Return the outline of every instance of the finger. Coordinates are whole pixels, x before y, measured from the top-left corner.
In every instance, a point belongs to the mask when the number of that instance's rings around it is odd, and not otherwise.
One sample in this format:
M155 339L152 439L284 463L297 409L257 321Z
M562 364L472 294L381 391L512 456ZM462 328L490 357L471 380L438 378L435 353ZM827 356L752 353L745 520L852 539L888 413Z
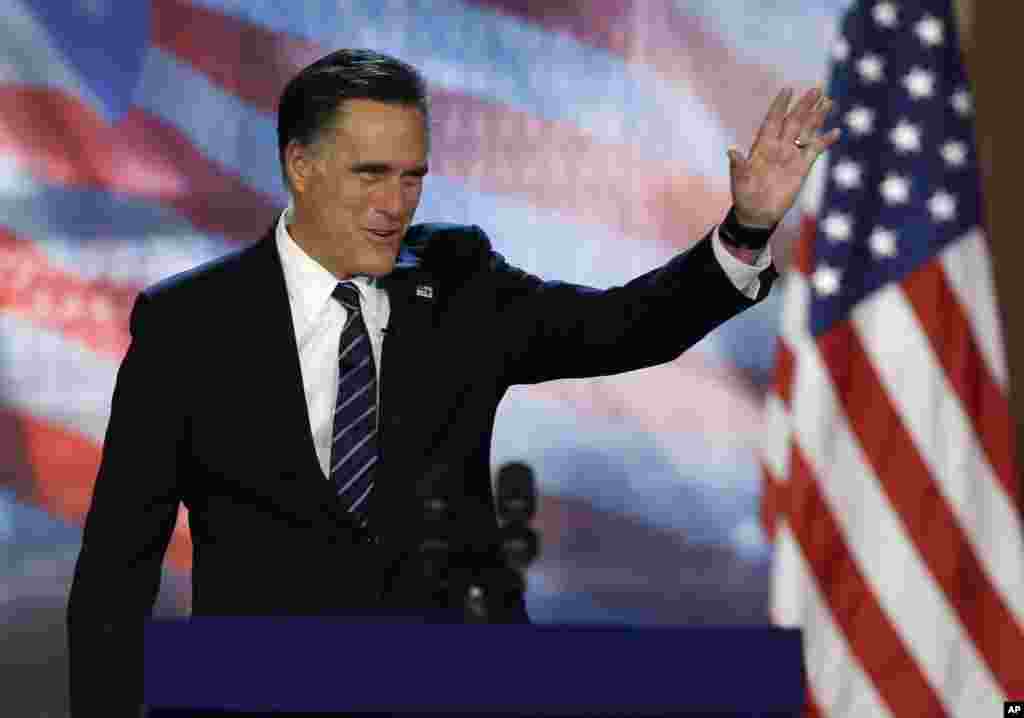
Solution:
M811 114L813 117L820 118L822 124L831 112L835 102L829 97L822 95Z
M786 87L774 99L763 121L756 134L752 147L756 147L764 136L774 138L779 136L783 122L793 94L793 89Z
M820 141L823 149L826 149L836 143L840 138L842 133L841 128L837 127L829 131L829 132L822 136Z
M816 157L837 142L841 135L841 128L837 127L831 130L827 133L816 138L810 146L814 149L813 156Z
M808 141L816 136L817 131L822 128L832 104L830 99L826 98L817 104L815 109L811 114L806 124L799 130L798 137Z
M783 141L789 142L798 137L801 130L808 122L820 100L822 94L820 88L814 87L799 98L784 120L780 136Z
M802 96L798 101L791 112L785 118L779 137L785 142L791 142L797 138L802 128L807 124L822 93L820 87L814 87Z

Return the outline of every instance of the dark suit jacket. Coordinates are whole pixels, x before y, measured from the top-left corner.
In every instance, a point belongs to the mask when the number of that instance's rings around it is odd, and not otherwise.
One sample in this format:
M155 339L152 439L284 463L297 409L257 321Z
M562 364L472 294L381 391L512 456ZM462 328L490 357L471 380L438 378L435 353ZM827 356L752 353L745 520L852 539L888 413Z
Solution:
M754 303L737 292L714 258L708 237L666 264L622 286L602 291L561 282L547 282L508 265L477 227L420 224L409 229L394 271L381 280L390 297L391 315L382 355L380 457L371 515L381 543L367 544L337 503L334 491L319 469L310 430L286 288L272 229L261 241L141 292L131 315L132 342L119 370L101 463L70 596L68 615L72 706L76 715L111 715L141 699L141 626L158 592L161 564L181 501L188 508L193 547L193 614L335 614L381 606L414 610L422 597L407 558L421 538L421 496L432 491L446 496L454 514L454 537L481 544L497 533L488 461L496 408L509 385L618 373L670 361L722 322ZM776 273L773 267L762 273L759 300L767 294ZM501 620L527 620L522 605L511 608Z

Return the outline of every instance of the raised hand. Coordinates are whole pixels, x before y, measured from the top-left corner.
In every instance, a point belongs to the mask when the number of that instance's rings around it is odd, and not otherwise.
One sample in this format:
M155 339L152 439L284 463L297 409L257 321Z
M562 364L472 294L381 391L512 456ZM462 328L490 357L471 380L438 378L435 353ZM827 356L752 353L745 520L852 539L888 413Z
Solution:
M749 153L745 158L736 148L729 149L731 187L736 217L741 224L753 227L770 227L778 223L793 204L816 158L839 138L840 131L838 127L823 135L819 132L833 103L817 87L805 93L787 113L794 92L787 87L776 97L758 131Z

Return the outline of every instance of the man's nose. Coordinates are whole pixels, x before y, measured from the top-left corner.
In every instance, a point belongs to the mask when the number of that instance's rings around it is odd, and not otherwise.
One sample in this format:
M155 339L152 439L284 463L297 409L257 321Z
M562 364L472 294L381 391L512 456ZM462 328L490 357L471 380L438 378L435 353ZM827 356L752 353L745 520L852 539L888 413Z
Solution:
M401 217L403 208L403 196L400 182L396 180L393 182L387 182L375 193L372 204L373 209L387 215L391 218L397 219Z

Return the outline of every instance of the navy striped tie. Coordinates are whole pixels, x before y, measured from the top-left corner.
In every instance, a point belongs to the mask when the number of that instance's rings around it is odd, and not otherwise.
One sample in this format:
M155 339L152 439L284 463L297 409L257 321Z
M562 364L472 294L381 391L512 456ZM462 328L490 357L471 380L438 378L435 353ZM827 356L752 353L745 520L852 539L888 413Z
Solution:
M374 474L378 458L377 435L377 378L369 335L360 310L358 290L351 283L339 283L332 295L348 309L348 319L342 332L339 347L339 370L337 398L333 424L330 477L335 486L342 506L352 513L361 527L368 524L369 497L374 485Z

